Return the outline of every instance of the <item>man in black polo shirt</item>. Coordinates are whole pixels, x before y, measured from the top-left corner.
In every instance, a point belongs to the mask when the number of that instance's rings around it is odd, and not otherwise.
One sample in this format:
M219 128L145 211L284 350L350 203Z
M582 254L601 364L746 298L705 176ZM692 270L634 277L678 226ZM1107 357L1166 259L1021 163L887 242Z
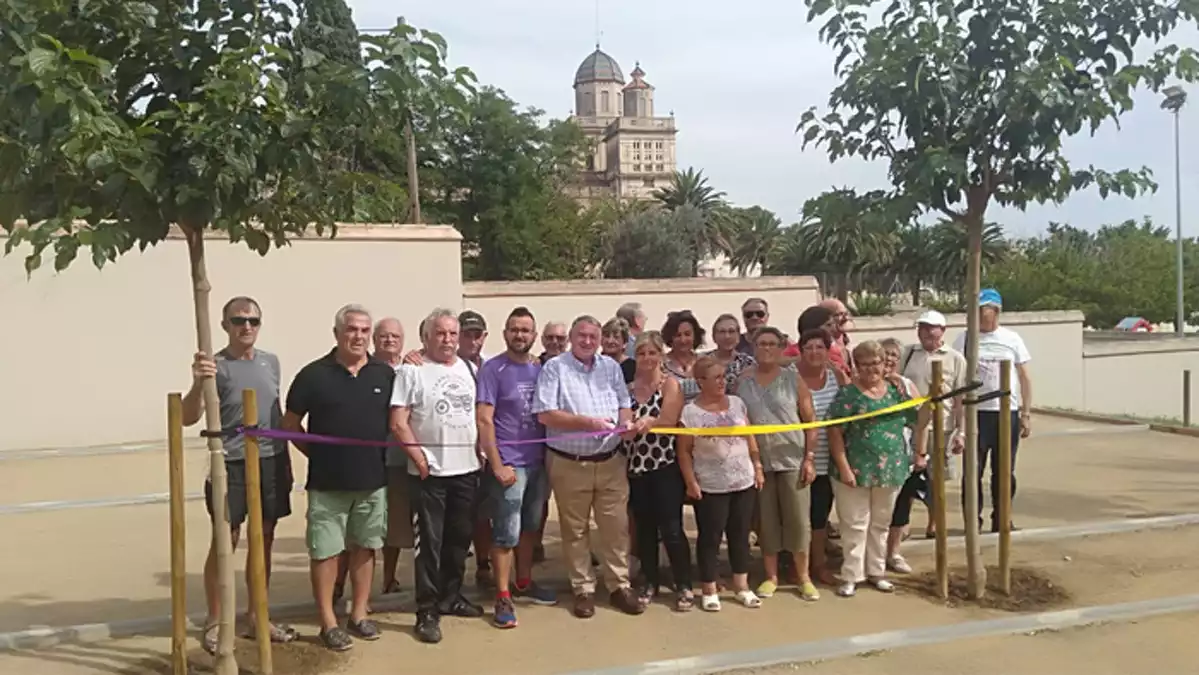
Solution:
M352 648L351 634L370 641L379 638L378 626L367 617L376 550L384 545L387 523L385 447L310 443L295 445L309 460L307 491L308 502L306 538L315 600L318 608L322 643L331 650L342 651ZM334 330L337 345L329 354L305 366L296 376L288 393L283 427L293 431L304 431L303 422L307 416L308 433L372 441L389 441L390 399L395 377L393 368L369 355L372 319L364 307L349 304L336 312ZM339 627L333 610L333 595L338 572L338 558L349 543L349 574L353 588L352 610L345 630Z

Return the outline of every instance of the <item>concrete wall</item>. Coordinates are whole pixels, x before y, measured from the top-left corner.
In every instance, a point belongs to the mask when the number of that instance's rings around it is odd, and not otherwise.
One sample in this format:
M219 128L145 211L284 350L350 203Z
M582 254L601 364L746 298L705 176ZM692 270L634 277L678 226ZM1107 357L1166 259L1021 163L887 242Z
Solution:
M487 319L490 335L485 348L488 354L503 350L502 323L513 307L524 305L530 309L541 325L550 320L569 322L579 315L591 314L602 322L612 317L623 303L633 301L641 302L651 328L659 328L671 310L690 309L707 329L721 313L739 314L740 305L749 297L761 297L769 303L773 322L785 329L793 328L799 312L821 299L817 283L812 277L765 277L749 279L584 280L576 281L506 282L468 282L463 285L463 306L479 312Z
M1107 341L1088 342L1083 349L1085 400L1078 408L1088 412L1154 418L1183 419L1183 370L1189 370L1199 377L1199 347L1193 339L1162 338L1153 340ZM1191 404L1191 420L1199 420L1199 404L1193 394Z
M186 244L174 237L143 253L133 252L98 271L84 252L69 270L55 275L47 265L27 281L20 252L0 258L0 316L4 316L4 336L0 351L0 410L5 411L0 429L0 449L103 444L165 437L165 397L168 392L186 390L190 384L189 364L196 345ZM229 296L254 296L264 308L261 346L280 356L285 388L296 370L332 347L332 318L339 307L350 302L362 303L378 315L397 314L414 333L420 318L435 304L458 308L461 302L460 235L451 227L397 226L345 226L336 240L302 239L263 258L243 247L217 239L206 241L209 275L212 283L211 310L215 318ZM226 338L214 324L214 342L222 346Z
M1002 317L1002 324L1020 333L1027 345L1033 359L1030 365L1034 391L1034 405L1060 408L1083 409L1085 399L1083 388L1083 313L1075 311L1053 311L1049 312L1005 312ZM856 319L855 340L895 337L906 344L917 342L914 324L916 314L901 317L864 317ZM946 333L946 342L950 343L965 330L966 318L964 314L952 314L947 316L949 323Z

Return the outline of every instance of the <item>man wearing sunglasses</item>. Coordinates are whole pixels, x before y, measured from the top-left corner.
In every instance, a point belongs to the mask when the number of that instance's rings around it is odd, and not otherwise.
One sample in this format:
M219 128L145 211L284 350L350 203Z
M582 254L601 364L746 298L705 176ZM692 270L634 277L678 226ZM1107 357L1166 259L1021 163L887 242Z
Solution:
M183 422L186 427L197 423L203 415L202 387L206 379L216 377L222 429L243 424L242 390L253 389L257 392L259 414L257 424L264 428L279 428L282 417L280 401L280 366L276 355L255 347L261 327L262 310L254 299L241 296L230 300L223 306L221 325L228 337L228 344L213 357L201 352L195 354L192 366L193 384L183 400ZM293 486L293 477L287 441L263 439L260 443L264 554L268 584L271 570L271 554L276 522L291 514L290 496ZM233 546L237 547L241 526L247 514L244 436L236 436L224 440L228 486L227 510ZM210 653L215 653L218 633L217 623L220 607L215 549L211 544L204 569L204 583L207 606L207 616L201 641L203 648ZM271 641L290 642L296 638L296 631L286 626L271 626ZM213 512L211 481L205 481L205 500L210 516ZM248 616L242 631L252 631L256 623Z
M742 317L745 325L745 331L741 336L736 349L740 352L752 356L754 352L754 346L752 342L752 336L758 328L769 325L769 311L767 302L764 298L752 297L744 302L741 308Z

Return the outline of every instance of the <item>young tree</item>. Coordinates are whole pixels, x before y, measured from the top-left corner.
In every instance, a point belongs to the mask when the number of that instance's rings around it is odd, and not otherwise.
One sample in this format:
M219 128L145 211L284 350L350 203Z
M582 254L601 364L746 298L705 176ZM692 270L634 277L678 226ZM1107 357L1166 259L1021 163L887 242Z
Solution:
M282 46L292 29L291 3L281 0L247 0L243 2L100 0L85 2L25 0L0 4L0 186L0 223L9 235L5 253L28 246L25 269L33 274L51 249L55 270L67 269L81 249L89 249L93 265L103 266L135 247L141 251L165 239L176 227L187 242L198 349L213 354L205 242L210 237L240 242L262 255L313 228L318 235L333 232L336 205L324 187L343 178L331 154L333 136L345 133L338 111L393 105L414 83L383 68L338 69L335 80L306 78L304 104L289 96L285 76L292 53ZM214 527L222 600L216 673L234 675L238 670L233 654L234 594L229 527ZM380 54L406 53L411 61L439 68L445 45L430 46L403 25L374 41ZM226 522L227 479L221 439L209 438L215 523ZM215 381L208 381L203 390L208 431L221 430ZM300 68L313 67L324 58L319 52L303 50Z
M1063 153L1063 139L1117 120L1133 106L1132 92L1141 86L1157 92L1173 77L1192 82L1199 74L1195 50L1159 44L1179 23L1195 23L1197 3L1138 0L1051 2L1044 0L894 0L877 9L871 0L807 0L809 22L823 17L820 38L838 50L834 69L841 82L830 94L827 115L806 111L798 127L804 145L823 144L832 162L850 156L887 161L893 188L927 208L964 224L969 235L967 360L972 373L977 367L977 304L984 216L991 202L1023 209L1031 203L1060 202L1074 192L1094 186L1104 198L1112 192L1132 197L1155 188L1148 170L1076 168ZM977 456L967 451L965 487L967 542L972 596L981 597L986 584L978 553ZM976 415L967 418L967 448L974 448Z

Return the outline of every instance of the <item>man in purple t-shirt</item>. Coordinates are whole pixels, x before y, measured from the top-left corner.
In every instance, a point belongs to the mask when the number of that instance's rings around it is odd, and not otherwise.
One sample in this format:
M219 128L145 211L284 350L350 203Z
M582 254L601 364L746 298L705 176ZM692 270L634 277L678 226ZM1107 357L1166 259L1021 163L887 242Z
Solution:
M537 441L545 438L545 430L531 410L541 363L529 353L537 338L535 319L526 307L516 307L507 318L503 334L507 351L488 360L478 372L477 417L480 444L487 456L492 475L484 477L492 499L492 555L496 590L494 624L503 629L518 625L511 596L525 598L537 604L551 605L556 603L555 593L532 582L533 550L546 506L549 486L545 465L545 445ZM516 568L515 588L508 590L514 558Z

